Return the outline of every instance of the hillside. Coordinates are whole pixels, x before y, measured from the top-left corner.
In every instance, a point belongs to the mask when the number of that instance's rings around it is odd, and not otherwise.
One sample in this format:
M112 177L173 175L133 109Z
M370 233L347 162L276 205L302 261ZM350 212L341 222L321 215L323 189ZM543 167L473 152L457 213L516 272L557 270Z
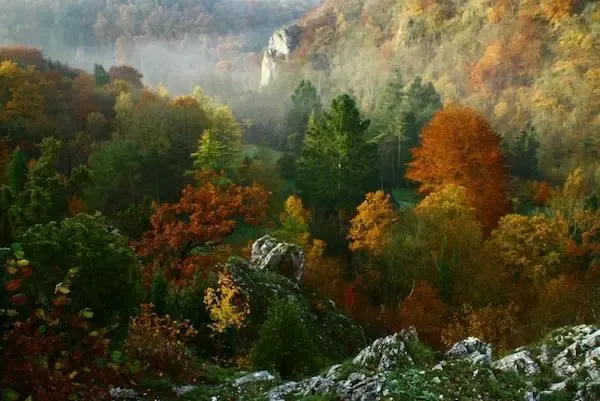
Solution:
M438 0L329 0L299 19L298 23L303 29L301 40L293 55L296 72L310 79L329 97L341 91L352 90L365 110L373 110L393 67L399 69L408 83L417 75L433 84L445 103L456 102L469 105L484 112L492 122L496 131L509 140L520 130L530 124L541 137L540 165L546 176L552 179L561 179L578 164L592 174L598 166L600 114L600 8L596 1L552 0L537 1L521 0L481 1L473 0L450 1ZM315 70L312 62L316 56L328 58L329 69Z
M319 0L176 0L155 1L151 0L77 0L73 1L51 0L36 0L24 1L0 0L0 45L23 45L41 48L50 57L69 61L70 65L90 69L95 62L107 65L129 64L144 71L147 83L155 85L161 82L167 84L171 90L181 92L189 89L189 80L203 84L216 74L235 74L236 81L251 85L257 74L254 52L259 52L273 30L283 24L300 16L317 4Z

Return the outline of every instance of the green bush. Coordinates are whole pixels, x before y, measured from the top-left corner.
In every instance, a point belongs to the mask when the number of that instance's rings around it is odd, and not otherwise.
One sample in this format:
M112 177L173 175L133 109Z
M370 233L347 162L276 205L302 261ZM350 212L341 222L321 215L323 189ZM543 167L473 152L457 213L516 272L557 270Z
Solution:
M71 288L73 293L70 307L74 312L89 307L95 312L94 321L102 326L120 322L122 328L126 328L128 320L140 302L142 293L140 275L140 266L135 254L129 246L126 239L106 224L104 217L81 214L61 221L33 226L21 235L20 239L23 249L28 256L36 273L32 278L33 290L40 301L44 301L52 297L56 286L71 268L78 268L79 272L73 281Z
M259 337L250 352L250 361L255 369L266 369L279 372L283 378L295 378L312 371L316 368L314 355L316 354L313 339L313 334L308 320L297 303L290 299L277 299L271 305L268 310L266 319L259 331Z

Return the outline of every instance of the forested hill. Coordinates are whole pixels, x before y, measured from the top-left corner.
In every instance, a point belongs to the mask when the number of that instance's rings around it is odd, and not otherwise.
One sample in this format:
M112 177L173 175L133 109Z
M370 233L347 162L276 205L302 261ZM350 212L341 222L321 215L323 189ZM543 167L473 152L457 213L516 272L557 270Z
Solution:
M352 89L365 110L375 109L381 91L394 67L398 68L407 83L417 75L432 83L445 103L456 102L469 105L483 111L499 134L509 139L524 127L531 126L541 136L540 166L549 178L562 179L577 165L594 166L598 157L597 148L600 119L598 112L600 104L600 8L596 1L574 0L501 0L495 1L461 0L328 0L300 19L299 24L303 29L301 42L294 52L297 63L306 67L303 74L316 83L321 93L332 93ZM314 71L311 67L315 54L328 58L329 70Z
M194 79L196 83L209 79L205 76L217 71L242 75L256 72L259 62L253 54L262 49L272 31L281 25L298 18L321 0L78 0L32 0L26 1L0 0L0 46L17 44L41 48L49 56L56 59L68 60L70 64L89 69L97 62L107 65L130 64L143 71L149 83L165 82L172 89L186 90L189 80Z

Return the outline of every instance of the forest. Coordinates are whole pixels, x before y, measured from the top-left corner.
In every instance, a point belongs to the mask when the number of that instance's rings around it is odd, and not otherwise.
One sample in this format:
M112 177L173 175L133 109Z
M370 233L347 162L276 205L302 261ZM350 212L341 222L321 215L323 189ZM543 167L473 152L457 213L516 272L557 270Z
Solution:
M145 85L144 72L124 62L84 69L47 57L41 49L20 45L0 47L0 341L0 384L3 400L111 399L108 390L116 386L159 387L165 383L194 383L223 368L269 370L286 379L300 379L346 359L370 340L415 326L420 340L438 354L469 335L491 342L500 353L536 341L560 326L600 323L600 194L598 108L600 101L600 10L593 1L545 2L534 13L528 1L502 0L485 12L489 24L501 24L505 15L521 14L524 32L540 36L536 23L553 33L539 39L540 60L523 60L533 42L528 36L490 46L477 64L446 65L468 71L469 93L458 77L454 93L439 82L445 78L425 67L419 74L397 61L369 89L340 79L334 68L328 79L290 67L278 85L259 92L230 85L226 95L217 96L200 86L190 86L184 94L170 94L166 86ZM266 235L301 250L303 271L298 277L283 268L279 275L253 272L245 263L255 254L254 242ZM449 1L406 1L407 12L443 20L447 30L457 11L441 8ZM339 26L328 44L304 42L299 53L315 51L311 46L342 46L346 33ZM328 1L312 13L327 13ZM445 40L429 32L424 37ZM301 25L307 30L310 13Z

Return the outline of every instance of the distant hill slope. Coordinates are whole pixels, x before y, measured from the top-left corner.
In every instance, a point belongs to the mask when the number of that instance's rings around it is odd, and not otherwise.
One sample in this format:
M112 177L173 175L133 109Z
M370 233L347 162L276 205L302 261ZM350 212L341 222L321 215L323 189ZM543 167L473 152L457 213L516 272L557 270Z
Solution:
M454 101L469 104L483 111L493 122L498 132L509 136L531 123L541 137L541 167L552 178L561 178L576 165L586 167L586 172L595 170L600 148L600 8L596 1L572 0L328 0L298 21L303 30L301 42L295 53L296 63L303 66L304 75L312 79L324 93L352 89L366 110L372 107L394 64L403 72L408 81L417 74L434 83L446 103ZM315 71L312 67L316 55L326 56L331 67L329 71Z
M243 74L248 73L252 64L258 65L252 54L261 50L273 30L282 25L301 16L322 0L68 0L0 0L0 45L19 44L41 48L52 58L66 60L72 65L89 69L97 62L108 64L131 64L144 72L149 83L165 82L175 90L187 90L190 86L182 83L214 72Z

